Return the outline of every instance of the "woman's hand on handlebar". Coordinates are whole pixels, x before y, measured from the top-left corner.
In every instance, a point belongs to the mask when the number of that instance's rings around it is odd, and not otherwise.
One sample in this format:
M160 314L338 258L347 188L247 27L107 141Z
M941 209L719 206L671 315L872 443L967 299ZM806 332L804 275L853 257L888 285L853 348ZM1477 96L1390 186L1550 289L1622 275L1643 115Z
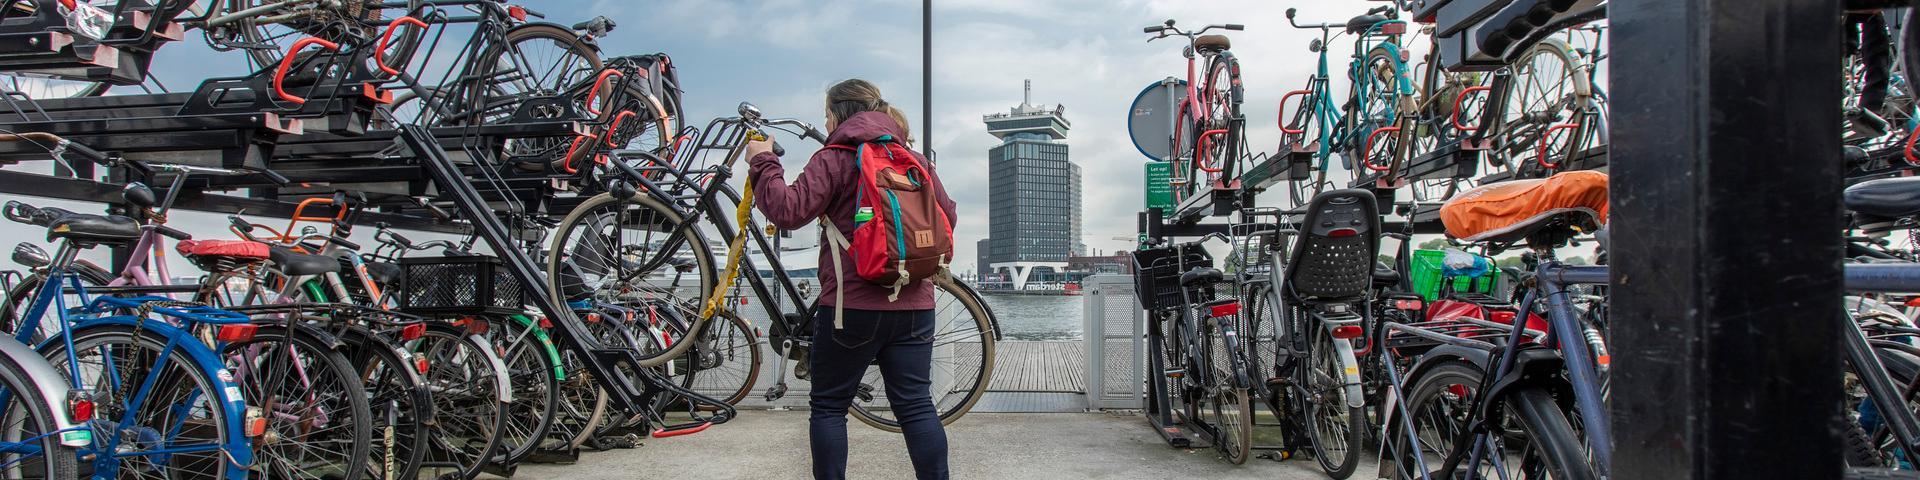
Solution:
M750 162L762 153L775 152L774 141L769 137L764 137L759 139L749 139L746 143L744 156Z

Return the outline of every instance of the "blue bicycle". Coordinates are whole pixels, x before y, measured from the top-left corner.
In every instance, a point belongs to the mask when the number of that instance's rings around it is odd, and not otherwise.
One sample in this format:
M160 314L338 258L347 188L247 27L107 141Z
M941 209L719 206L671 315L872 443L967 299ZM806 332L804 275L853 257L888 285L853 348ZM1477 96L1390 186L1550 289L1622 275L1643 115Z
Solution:
M48 239L61 242L54 255L28 243L16 247L13 259L35 270L43 285L19 315L9 318L14 338L21 346L32 344L57 377L43 378L37 389L9 388L0 398L63 395L72 425L57 422L37 435L58 434L71 453L44 454L46 448L33 445L32 429L8 425L0 442L0 455L40 455L39 463L64 467L85 459L93 478L212 478L244 480L253 461L248 432L267 425L256 409L250 409L212 342L242 339L254 330L245 315L159 296L90 296L75 261L80 252L99 246L123 246L140 239L144 228L130 217L82 214L10 202L4 213L9 220L48 227ZM105 164L107 157L54 137L56 157L63 151ZM16 409L52 398L28 399L20 404L4 400L9 421ZM7 353L9 342L0 342L0 353ZM207 342L194 332L207 332Z
M1397 122L1415 92L1408 73L1406 53L1399 46L1407 28L1407 21L1397 19L1397 11L1391 6L1381 6L1343 23L1300 24L1295 21L1296 9L1288 9L1285 16L1295 29L1321 29L1321 38L1310 43L1310 50L1319 54L1317 70L1304 89L1292 91L1282 97L1279 107L1282 136L1281 150L1292 159L1290 198L1294 205L1302 205L1333 183L1328 177L1331 158L1337 153L1342 157L1341 167L1350 171L1362 166L1370 173L1391 172L1391 162L1375 162L1391 156L1374 152L1392 152L1392 141L1401 128ZM1328 43L1342 33L1355 35L1354 48L1346 75L1351 85L1348 99L1342 104L1336 104L1330 85ZM1295 96L1305 97L1290 114L1286 103ZM1356 171L1356 177L1367 174Z

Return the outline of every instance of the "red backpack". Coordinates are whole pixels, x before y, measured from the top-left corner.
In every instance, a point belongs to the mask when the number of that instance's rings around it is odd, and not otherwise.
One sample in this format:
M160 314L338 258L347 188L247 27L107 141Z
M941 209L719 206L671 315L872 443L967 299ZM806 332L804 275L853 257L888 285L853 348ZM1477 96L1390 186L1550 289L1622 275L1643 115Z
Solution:
M835 263L839 263L839 250L844 248L852 255L857 276L870 282L891 287L895 290L889 301L896 300L901 288L943 272L953 253L953 235L951 223L931 182L931 174L906 147L894 141L889 134L859 146L831 145L827 147L852 151L859 172L855 195L855 227L849 240L823 216L823 230L831 245Z

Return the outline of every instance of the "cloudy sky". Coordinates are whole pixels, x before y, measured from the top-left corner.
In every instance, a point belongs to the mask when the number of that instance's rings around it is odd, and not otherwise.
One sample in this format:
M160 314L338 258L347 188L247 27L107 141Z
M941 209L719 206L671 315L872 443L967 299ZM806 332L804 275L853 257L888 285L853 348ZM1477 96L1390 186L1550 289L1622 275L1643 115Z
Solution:
M1135 228L1134 214L1141 209L1143 158L1129 142L1124 123L1130 102L1142 87L1166 76L1184 76L1183 44L1168 39L1147 44L1140 28L1175 18L1183 28L1216 23L1244 23L1246 31L1232 32L1233 50L1242 61L1252 149L1271 152L1277 145L1276 104L1282 93L1303 86L1317 59L1306 48L1314 33L1288 28L1283 11L1296 6L1303 21L1343 21L1383 2L1367 0L935 0L932 145L939 153L938 170L961 207L957 258L974 259L974 241L986 235L986 151L999 141L986 133L980 117L1019 104L1023 79L1032 79L1034 103L1063 104L1074 128L1066 141L1085 172L1085 243L1104 252L1128 247ZM520 2L565 25L601 14L617 20L619 28L601 43L607 56L660 52L672 54L681 76L691 124L729 114L740 101L752 101L770 114L821 122L823 89L840 79L865 78L879 85L892 103L908 111L917 137L926 138L921 109L921 2L912 0L712 0L708 1L534 0ZM246 69L242 54L210 52L196 34L168 47L157 56L154 76L173 89L185 89L211 74L239 74ZM1336 39L1335 66L1342 64L1350 42ZM805 162L805 155L791 154L786 160L793 173ZM215 228L224 221L189 218L189 225ZM38 233L0 225L0 234Z

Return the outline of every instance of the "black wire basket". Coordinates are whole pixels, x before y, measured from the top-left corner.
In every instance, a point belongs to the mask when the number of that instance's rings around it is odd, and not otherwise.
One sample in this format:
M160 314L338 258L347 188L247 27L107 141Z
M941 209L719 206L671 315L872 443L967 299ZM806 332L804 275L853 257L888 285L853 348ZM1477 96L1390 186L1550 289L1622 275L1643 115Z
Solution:
M475 255L471 256L422 257L401 258L400 263L404 273L397 296L401 312L417 315L505 315L523 313L528 302L528 293L520 281L507 270L497 257Z
M1134 276L1136 295L1144 309L1151 311L1178 308L1183 304L1180 281L1181 275L1192 268L1213 266L1213 258L1203 247L1186 245L1176 245L1172 247L1152 248L1132 252L1135 270ZM1210 300L1209 289L1201 289L1191 301L1198 303Z

